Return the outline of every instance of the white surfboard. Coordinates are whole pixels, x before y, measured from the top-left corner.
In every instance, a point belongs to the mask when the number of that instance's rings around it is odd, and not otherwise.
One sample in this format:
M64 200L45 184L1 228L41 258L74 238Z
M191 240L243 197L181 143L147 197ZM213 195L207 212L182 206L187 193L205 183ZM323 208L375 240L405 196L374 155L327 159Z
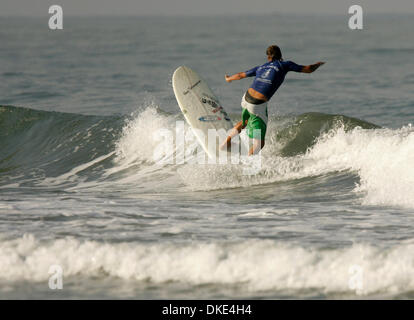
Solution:
M172 84L176 98L182 112L187 122L192 128L195 135L203 148L210 158L217 157L220 143L226 139L228 131L233 127L232 122L217 98L213 93L204 80L201 79L199 75L188 67L182 66L173 73ZM208 141L209 133L210 129L210 138L215 131L219 138L214 138L214 141Z

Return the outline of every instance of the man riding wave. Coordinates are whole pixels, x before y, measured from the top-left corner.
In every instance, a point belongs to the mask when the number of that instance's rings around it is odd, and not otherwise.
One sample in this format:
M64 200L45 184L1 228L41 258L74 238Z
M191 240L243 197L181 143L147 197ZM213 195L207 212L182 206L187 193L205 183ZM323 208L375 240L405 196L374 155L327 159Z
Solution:
M257 66L245 72L238 73L231 76L225 75L225 80L229 82L255 76L253 83L244 95L241 102L242 110L242 120L235 125L227 138L220 147L221 149L230 148L231 144L231 139L238 134L245 128L249 137L253 139L253 145L250 149L248 155L256 154L264 147L268 118L268 113L267 106L268 102L283 82L288 71L307 73L312 73L321 66L325 62L317 62L316 64L305 66L299 65L291 61L283 61L280 47L273 45L267 48L266 52L268 62L260 66Z

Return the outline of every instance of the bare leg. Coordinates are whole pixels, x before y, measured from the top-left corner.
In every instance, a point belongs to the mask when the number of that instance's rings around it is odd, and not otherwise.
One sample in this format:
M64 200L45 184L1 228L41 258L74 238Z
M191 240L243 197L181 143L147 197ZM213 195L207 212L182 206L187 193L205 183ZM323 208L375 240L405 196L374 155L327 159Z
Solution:
M227 148L227 149L231 147L231 140L234 136L238 135L241 131L241 130L245 128L247 121L246 122L244 126L243 125L242 121L240 121L234 126L226 140L220 146L220 150Z
M263 140L253 139L253 145L250 149L248 155L250 156L254 154L256 154L264 147L265 143L264 138Z

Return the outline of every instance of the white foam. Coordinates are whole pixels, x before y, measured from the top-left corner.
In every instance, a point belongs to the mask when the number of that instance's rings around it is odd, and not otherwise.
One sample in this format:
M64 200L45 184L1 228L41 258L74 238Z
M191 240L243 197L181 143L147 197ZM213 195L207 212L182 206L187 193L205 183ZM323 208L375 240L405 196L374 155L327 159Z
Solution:
M166 115L159 113L156 105L150 105L137 114L133 119L127 122L123 129L122 135L116 145L116 152L115 167L109 170L106 174L111 174L137 164L146 163L155 167L152 169L158 170L159 168L169 164L175 164L176 158L182 156L180 152L185 152L185 149L190 148L197 144L196 141L185 141L185 148L181 148L180 142L175 139L177 134L186 136L190 129L183 119L181 120L172 115ZM170 137L172 139L170 144L166 143ZM167 139L164 134L168 135Z
M298 215L299 211L299 209L293 208L286 208L282 209L274 208L260 208L262 209L251 210L245 213L240 214L239 216L242 217L263 217L276 216L274 215L281 216L285 216Z
M180 178L191 190L207 190L249 186L322 175L338 171L351 171L357 173L361 180L355 191L363 194L363 203L373 205L390 205L414 208L414 135L414 129L410 125L397 130L385 129L366 130L359 128L346 132L342 126L320 137L317 143L304 154L292 157L278 157L279 141L270 138L261 154L261 168L256 175L245 175L246 164L191 164L187 162L178 165L175 160L181 156L180 152L192 150L198 145L196 141L185 140L185 148L177 148L175 139L164 155L162 161L156 161L153 151L160 148L160 142L157 138L161 130L168 130L175 137L177 116L161 114L154 104L150 104L125 124L121 138L116 143L114 165L103 173L103 178L125 171L126 174L118 175L115 182L109 178L110 183L128 184L133 185L139 184L150 188L161 178L166 187L174 188L181 183ZM105 159L105 156L73 169L59 178L73 179L81 171L98 161ZM190 128L181 120L184 125L181 129L187 137ZM274 130L274 124L270 123L269 129Z
M116 146L117 161L127 164L136 162L149 161L153 162L154 149L156 148L159 142L155 140L154 133L162 129L168 129L172 128L171 119L158 113L155 106L151 106L146 108L124 126L122 136Z
M321 175L338 171L352 171L358 174L361 179L360 185L355 188L355 192L362 192L364 196L363 204L384 205L393 205L414 208L414 128L408 126L397 130L385 129L366 130L359 128L346 132L342 126L320 137L317 143L305 154L292 157L281 157L274 154L274 146L270 145L268 149L264 148L261 159L261 169L258 174L251 176L243 175L243 165L185 165L178 172L186 183L194 190L205 190L256 185L267 183Z
M341 128L322 137L307 155L308 158L332 169L341 170L349 169L358 172L362 183L354 190L365 193L364 204L371 204L395 205L414 208L414 128L408 126L397 130L386 129L366 130L357 128L347 133Z
M350 285L354 277L353 270L360 270L359 276L360 286L357 294L386 293L414 291L414 244L408 243L387 249L357 244L345 249L325 250L308 249L278 244L272 241L258 240L243 241L238 243L225 243L155 244L122 243L112 244L89 241L82 242L68 238L46 243L27 235L22 238L8 241L0 241L0 279L10 282L23 280L34 281L47 281L49 277L48 270L51 265L56 264L62 266L64 277L84 275L92 277L113 276L133 280L142 280L158 283L174 281L197 285L213 283L218 284L239 284L247 291L305 289L318 289L324 292L352 292L356 289Z

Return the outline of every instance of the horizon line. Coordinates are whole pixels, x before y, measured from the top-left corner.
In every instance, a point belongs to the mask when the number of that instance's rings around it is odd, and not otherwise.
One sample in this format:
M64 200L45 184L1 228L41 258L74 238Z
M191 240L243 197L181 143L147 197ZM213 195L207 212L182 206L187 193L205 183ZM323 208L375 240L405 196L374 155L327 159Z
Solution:
M315 16L319 17L328 16L332 17L339 16L347 16L347 13L343 13L329 12L325 13L313 12L273 12L269 13L263 12L265 13L218 13L196 14L167 14L163 13L139 14L114 13L90 14L89 13L65 14L65 17L124 17L128 18L155 17L197 17L236 17L240 16L244 17L255 16ZM0 18L5 18L9 17L18 18L37 18L51 16L47 11L43 14L0 14ZM390 16L403 15L407 16L414 15L414 12L394 12L372 11L363 15L388 15Z

